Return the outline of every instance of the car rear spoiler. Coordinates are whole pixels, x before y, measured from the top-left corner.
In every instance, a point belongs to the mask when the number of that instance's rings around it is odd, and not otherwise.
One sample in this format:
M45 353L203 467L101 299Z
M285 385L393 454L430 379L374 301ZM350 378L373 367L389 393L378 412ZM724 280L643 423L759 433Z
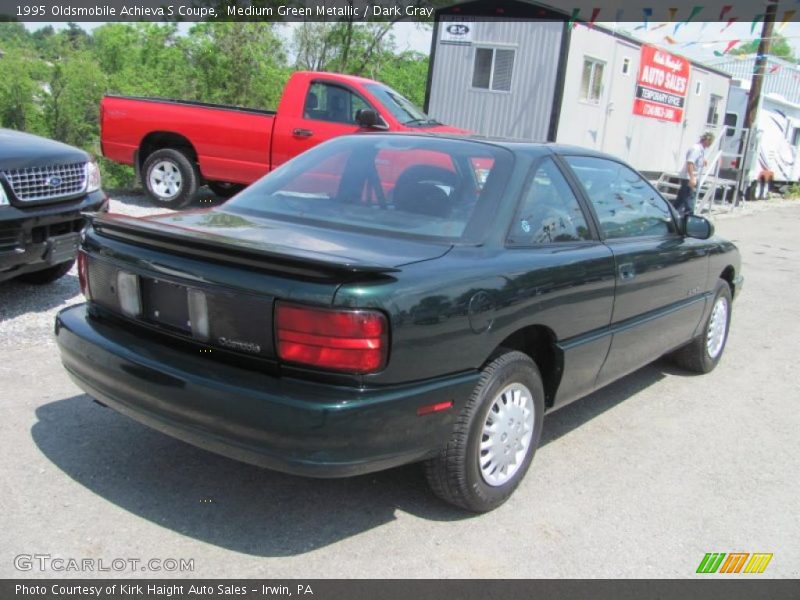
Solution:
M396 267L365 262L354 259L285 246L274 246L272 250L256 246L242 240L200 238L191 230L116 214L85 213L86 217L97 234L101 236L180 255L200 258L266 272L273 272L317 279L346 278L358 278L383 275L401 271Z

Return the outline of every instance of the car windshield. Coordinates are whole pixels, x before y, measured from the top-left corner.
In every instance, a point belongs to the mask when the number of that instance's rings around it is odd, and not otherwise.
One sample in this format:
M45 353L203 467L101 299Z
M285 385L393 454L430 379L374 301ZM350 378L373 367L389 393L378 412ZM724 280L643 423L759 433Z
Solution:
M401 124L409 126L418 126L422 127L439 125L440 123L427 116L422 110L417 107L409 100L393 89L381 84L368 84L365 86L392 114Z
M420 238L437 241L472 243L480 240L492 219L513 164L511 151L482 142L413 136L366 134L339 137L307 151L255 183L226 204L226 210L283 221L394 236Z

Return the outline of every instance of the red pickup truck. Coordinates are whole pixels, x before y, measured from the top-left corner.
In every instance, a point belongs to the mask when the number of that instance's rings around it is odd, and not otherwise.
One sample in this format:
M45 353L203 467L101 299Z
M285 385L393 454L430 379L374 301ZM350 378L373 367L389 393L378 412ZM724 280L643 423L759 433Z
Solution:
M334 137L366 130L466 133L462 130L443 125L431 119L398 92L379 82L355 76L317 72L295 72L286 84L277 112L197 102L107 95L101 102L101 142L103 155L114 161L134 166L146 190L158 205L177 209L191 202L199 186L206 182L216 194L228 196L305 150Z

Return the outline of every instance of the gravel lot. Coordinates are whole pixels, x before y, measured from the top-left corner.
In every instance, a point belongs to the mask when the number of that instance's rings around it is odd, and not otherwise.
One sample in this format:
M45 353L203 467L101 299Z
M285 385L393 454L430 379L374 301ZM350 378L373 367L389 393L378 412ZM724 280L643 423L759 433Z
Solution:
M542 446L524 483L508 503L488 516L472 517L451 509L431 496L418 469L412 466L348 480L311 480L278 474L216 456L156 433L90 401L63 373L52 338L53 317L60 308L81 301L74 271L53 286L37 287L11 282L0 285L0 345L3 349L0 424L0 577L89 576L93 573L19 572L12 562L17 554L44 553L63 558L194 559L193 577L692 577L705 552L774 552L774 557L763 577L800 577L800 522L797 518L800 464L797 357L800 346L800 238L800 201L756 202L736 214L716 217L717 230L740 245L747 285L734 305L734 318L726 355L718 369L706 377L689 376L662 360L546 418ZM141 216L156 212L142 196L125 195L112 200L112 211ZM132 576L126 571L101 575Z

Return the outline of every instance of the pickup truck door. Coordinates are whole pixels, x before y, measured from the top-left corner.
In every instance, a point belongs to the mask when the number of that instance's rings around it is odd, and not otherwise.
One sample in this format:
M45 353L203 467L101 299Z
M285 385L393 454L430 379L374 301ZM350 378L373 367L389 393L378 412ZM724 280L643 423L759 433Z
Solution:
M295 107L291 110L278 112L272 139L272 165L273 169L308 149L318 144L338 136L356 133L361 130L355 119L356 112L363 108L373 108L363 97L354 90L344 85L326 81L315 80L311 82L303 100L302 111Z
M703 314L707 291L709 248L706 242L685 237L679 231L674 214L667 202L644 178L624 164L606 158L583 156L566 156L565 160L581 183L592 205L604 242L613 252L616 271L616 290L611 325L612 341L608 356L598 378L597 385L601 386L648 363L692 338Z

